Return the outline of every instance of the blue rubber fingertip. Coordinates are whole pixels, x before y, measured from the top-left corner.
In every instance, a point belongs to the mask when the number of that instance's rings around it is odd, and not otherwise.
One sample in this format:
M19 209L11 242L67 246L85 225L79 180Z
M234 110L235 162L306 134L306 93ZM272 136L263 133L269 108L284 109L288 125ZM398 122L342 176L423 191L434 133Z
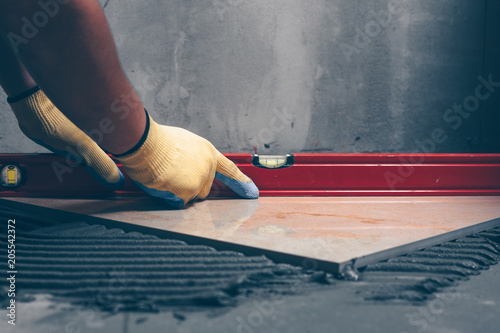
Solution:
M244 198L249 199L257 199L259 196L259 190L253 182L247 183L236 180L222 174L218 172L216 172L215 178L219 180L232 189L235 193Z
M85 166L88 172L102 185L113 190L119 190L124 186L125 182L125 178L121 171L120 171L118 167L117 166L117 170L120 176L118 182L113 183L109 182L105 179L100 176L97 173L94 169L85 164Z
M163 199L168 206L175 209L179 209L183 208L185 204L183 199L168 191L162 191L154 189L149 188L139 183L134 181L135 184L146 193L151 196Z

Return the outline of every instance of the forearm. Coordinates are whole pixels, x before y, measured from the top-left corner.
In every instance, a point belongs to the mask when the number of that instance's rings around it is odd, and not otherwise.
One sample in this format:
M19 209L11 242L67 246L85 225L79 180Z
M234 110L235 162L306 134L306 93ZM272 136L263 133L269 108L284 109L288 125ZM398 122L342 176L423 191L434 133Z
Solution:
M20 61L13 51L11 47L6 40L0 37L0 85L9 97L15 97L31 89L37 85L24 66Z
M103 119L112 124L113 133L104 133L99 143L105 149L114 153L122 153L134 146L143 134L145 126L145 116L142 104L127 79L121 67L114 42L104 14L97 0L82 0L60 1L63 5L56 1L46 1L58 5L57 10L53 7L51 16L36 0L15 1L0 1L0 28L11 43L31 75L47 95L64 114L79 127L90 131L100 129ZM117 100L127 112L116 112Z

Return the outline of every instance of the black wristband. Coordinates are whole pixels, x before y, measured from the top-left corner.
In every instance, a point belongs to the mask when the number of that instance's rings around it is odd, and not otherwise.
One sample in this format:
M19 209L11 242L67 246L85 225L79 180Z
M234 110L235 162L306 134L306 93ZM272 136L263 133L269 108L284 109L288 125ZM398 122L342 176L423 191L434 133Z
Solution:
M128 155L135 152L139 150L146 140L149 132L150 125L150 121L148 113L146 109L145 108L146 118L146 124L144 133L138 143L132 148L126 152L121 154L113 154L114 157L122 157L126 155Z
M19 95L13 97L9 97L8 96L7 101L9 104L17 102L35 93L41 89L37 86L34 87L26 91Z

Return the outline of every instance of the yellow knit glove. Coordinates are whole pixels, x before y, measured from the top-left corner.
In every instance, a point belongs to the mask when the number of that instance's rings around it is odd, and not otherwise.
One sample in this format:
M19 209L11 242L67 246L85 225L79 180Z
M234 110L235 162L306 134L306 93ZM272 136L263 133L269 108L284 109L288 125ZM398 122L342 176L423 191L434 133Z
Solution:
M76 160L82 160L86 165L90 173L102 184L111 188L116 189L120 188L124 182L124 177L116 165L108 155L87 135L69 120L48 98L40 89L34 89L34 92L25 97L14 101L9 99L9 103L18 121L19 127L26 136L35 142L48 149L62 156L66 156L69 154Z
M164 199L169 206L176 208L181 208L187 203L197 198L202 199L207 197L211 188L214 178L219 179L242 197L250 199L257 199L260 193L252 180L242 173L235 164L222 155L209 141L193 133L181 128L160 125L148 116L149 121L143 141L137 150L128 154L115 156L123 165L125 171L136 184L149 195Z

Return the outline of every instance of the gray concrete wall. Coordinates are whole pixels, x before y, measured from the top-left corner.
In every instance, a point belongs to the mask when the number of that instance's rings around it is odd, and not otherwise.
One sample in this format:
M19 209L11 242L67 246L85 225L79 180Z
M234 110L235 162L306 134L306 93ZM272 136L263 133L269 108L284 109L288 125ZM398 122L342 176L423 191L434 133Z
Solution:
M388 0L125 0L101 0L116 39L124 68L153 117L160 123L184 127L207 138L224 152L284 153L289 152L500 152L500 87L479 89L481 100L474 96L481 77L500 82L500 19L500 0L398 0L392 8ZM0 152L44 152L22 136L2 94L0 98Z

